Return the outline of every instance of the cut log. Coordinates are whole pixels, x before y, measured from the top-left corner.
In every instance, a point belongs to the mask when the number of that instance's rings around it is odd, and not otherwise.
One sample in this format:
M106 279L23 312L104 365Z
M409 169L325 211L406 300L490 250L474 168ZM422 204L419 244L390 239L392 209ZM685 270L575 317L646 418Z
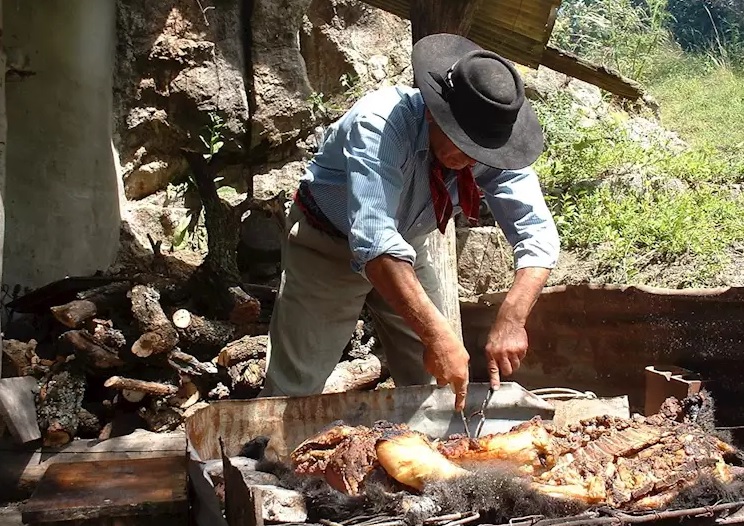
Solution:
M86 383L83 373L76 368L69 368L52 375L45 384L40 387L37 405L38 422L44 438L44 445L51 446L59 446L69 443L76 435L79 423L78 417L82 404Z
M169 354L168 359L169 364L179 373L191 375L191 376L214 375L218 373L217 367L214 363L208 362L201 362L193 356L178 350L174 350Z
M104 383L105 387L121 390L135 391L158 397L166 397L175 395L179 391L177 387L172 385L163 383L146 381L118 376L113 376Z
M38 387L36 379L30 377L0 378L0 421L5 421L11 434L19 443L27 443L38 439L42 436L37 421L35 401L35 392Z
M238 363L251 359L257 359L266 356L266 351L268 343L268 336L263 335L257 336L245 336L226 345L220 352L217 358L217 363L224 367L229 367Z
M183 421L183 412L175 408L163 403L159 400L154 400L148 407L141 407L137 410L139 415L146 422L149 430L158 433L176 430Z
M97 416L84 408L81 408L78 414L78 420L79 422L77 435L82 438L95 438L99 436L102 429L101 422Z
M185 382L178 390L175 396L168 400L168 403L172 406L177 407L181 409L185 409L197 403L201 397L198 387L193 382Z
M60 339L70 344L74 349L76 357L89 366L96 369L104 369L117 368L123 366L124 362L120 359L116 351L104 345L86 330L72 330L66 332L60 336Z
M73 328L79 328L84 322L105 311L115 304L120 303L125 299L124 295L129 288L128 282L116 282L110 284L83 292L77 295L76 299L63 305L56 306L51 308L52 314L59 322L68 327Z
M265 373L266 361L264 357L259 359L253 359L237 363L227 368L228 374L231 380L231 392L235 393L237 391L241 393L247 391L249 392L262 389Z
M35 350L38 343L33 339L26 343L26 342L11 339L2 341L2 353L13 369L3 370L3 376L7 377L12 376L25 376L30 374L32 365L36 356Z
M89 332L93 335L94 339L101 345L106 347L118 353L126 347L126 338L123 332L115 328L111 320L94 319L88 328Z
M216 349L224 346L235 338L236 329L235 325L225 322L210 320L192 313L185 309L180 309L173 314L172 320L174 325L178 328L180 340L184 348L194 345Z
M137 341L133 344L132 349L133 354L142 357L168 352L172 350L178 343L178 335L175 328L165 314L160 304L160 295L157 290L147 285L137 285L132 288L130 295L132 306L132 312L138 323L139 329L143 333Z
M370 354L365 357L348 361L341 362L336 366L324 385L323 394L368 389L375 387L380 382L383 372L383 368L380 360L375 354Z

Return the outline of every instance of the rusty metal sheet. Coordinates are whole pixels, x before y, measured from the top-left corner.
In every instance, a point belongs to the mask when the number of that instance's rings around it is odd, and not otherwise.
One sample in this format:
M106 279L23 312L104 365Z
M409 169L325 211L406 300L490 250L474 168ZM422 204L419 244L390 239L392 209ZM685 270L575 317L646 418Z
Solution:
M243 400L216 401L190 417L185 423L187 439L200 460L220 458L220 439L224 440L227 456L236 455L245 442L258 436L268 436L270 440L268 451L280 459L286 459L291 451L304 440L340 418L351 425L371 425L378 420L388 420L399 423L407 423L413 428L435 437L464 432L459 414L453 411L454 395L450 389L427 385L368 391L345 392L294 398L283 397ZM482 433L504 431L537 415L550 421L554 414L554 407L517 384L504 382L486 410L486 420ZM488 389L488 383L475 383L470 386L466 415L478 411Z

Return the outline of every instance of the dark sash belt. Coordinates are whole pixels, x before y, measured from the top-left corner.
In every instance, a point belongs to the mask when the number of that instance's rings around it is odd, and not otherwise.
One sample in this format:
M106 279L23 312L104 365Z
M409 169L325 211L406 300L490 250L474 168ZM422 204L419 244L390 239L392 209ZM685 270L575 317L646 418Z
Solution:
M307 182L302 181L294 197L294 201L298 206L305 216L309 224L315 228L333 237L344 239L348 237L344 234L330 221L317 204L310 192Z

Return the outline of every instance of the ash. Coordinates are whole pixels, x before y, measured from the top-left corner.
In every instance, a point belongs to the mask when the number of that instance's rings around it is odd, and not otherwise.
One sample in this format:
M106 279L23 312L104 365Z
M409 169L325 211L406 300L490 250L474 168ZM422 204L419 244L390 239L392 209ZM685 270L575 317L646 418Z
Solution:
M452 513L468 511L479 511L482 521L495 524L508 523L512 518L532 515L541 515L547 518L553 518L571 516L586 510L587 506L579 502L552 498L536 491L517 478L518 476L509 470L496 467L486 467L460 478L428 484L424 494L432 498L441 508L441 513Z

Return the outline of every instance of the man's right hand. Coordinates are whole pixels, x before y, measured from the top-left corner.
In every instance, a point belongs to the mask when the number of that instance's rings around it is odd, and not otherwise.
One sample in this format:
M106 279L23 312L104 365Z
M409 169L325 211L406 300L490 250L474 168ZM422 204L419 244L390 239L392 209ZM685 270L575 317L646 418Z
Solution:
M424 354L424 364L428 372L434 376L439 386L449 385L455 394L455 410L460 411L464 410L469 381L469 354L454 332L448 327L437 337L428 342Z
M424 364L428 372L435 377L439 386L450 385L456 396L455 409L459 411L464 409L469 377L469 356L463 345L446 319L432 302L418 280L411 264L384 254L369 261L366 266L366 276L379 293L406 322L420 338L424 346Z

